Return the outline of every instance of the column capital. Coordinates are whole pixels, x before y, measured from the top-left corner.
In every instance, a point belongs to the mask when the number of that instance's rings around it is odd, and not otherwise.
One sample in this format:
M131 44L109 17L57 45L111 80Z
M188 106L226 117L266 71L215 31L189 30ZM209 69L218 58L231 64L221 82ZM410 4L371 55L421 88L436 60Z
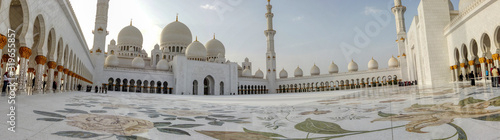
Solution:
M485 63L486 62L486 58L485 57L481 57L480 59L479 57L479 62L481 63Z
M51 69L55 69L57 67L57 63L53 61L49 61L48 64L48 68Z
M469 65L472 66L476 65L475 64L475 62L476 61L473 60L469 61Z
M22 58L29 59L29 58L32 54L32 50L30 48L26 47L22 46L24 47L20 47L19 50L20 55Z
M0 49L3 49L5 45L6 45L8 41L7 42L7 37L2 34L0 34Z
M37 64L44 65L46 64L47 58L46 57L42 55L39 55L35 57L35 62L36 60Z
M492 56L493 60L499 60L500 58L499 54L493 54Z
M465 67L465 63L460 63L460 67L463 68Z
M64 74L68 74L69 73L69 69L64 68L66 69L63 70Z
M8 54L3 54L5 55L2 55L1 61L3 62L7 62L9 58L10 58Z
M28 68L28 71L26 72L31 73L35 72L35 69L33 68Z
M59 72L63 72L64 68L63 66L59 65L58 67L57 65L57 69Z
M458 69L458 65L453 65L453 67L454 69Z

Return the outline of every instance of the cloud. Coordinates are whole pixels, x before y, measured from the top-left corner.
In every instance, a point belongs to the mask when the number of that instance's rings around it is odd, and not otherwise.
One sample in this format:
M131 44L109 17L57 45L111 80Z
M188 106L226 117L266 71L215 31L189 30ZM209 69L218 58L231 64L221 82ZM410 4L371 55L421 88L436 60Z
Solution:
M199 6L203 9L210 10L216 10L216 9L215 5L206 4L204 5Z
M291 20L295 21L299 21L304 19L304 16L298 16L296 17L295 17Z
M378 9L374 7L366 6L364 12L365 15L377 14L382 12L382 10L380 9Z

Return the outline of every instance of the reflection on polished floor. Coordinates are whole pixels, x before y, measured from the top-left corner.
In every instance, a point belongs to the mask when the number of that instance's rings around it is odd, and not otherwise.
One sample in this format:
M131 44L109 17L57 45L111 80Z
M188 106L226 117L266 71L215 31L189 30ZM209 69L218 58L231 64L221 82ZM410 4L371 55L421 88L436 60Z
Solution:
M112 92L104 94L77 92L23 96L17 96L17 123L16 134L6 131L8 124L4 121L0 121L0 127L6 128L0 131L1 136L8 139L194 139L352 139L372 139L376 140L395 139L401 140L414 139L500 139L500 89L482 85L474 87L462 83L435 87L389 87L316 93L305 93L235 96L185 96ZM0 114L8 114L8 107L1 107ZM0 100L0 104L7 104L5 96Z

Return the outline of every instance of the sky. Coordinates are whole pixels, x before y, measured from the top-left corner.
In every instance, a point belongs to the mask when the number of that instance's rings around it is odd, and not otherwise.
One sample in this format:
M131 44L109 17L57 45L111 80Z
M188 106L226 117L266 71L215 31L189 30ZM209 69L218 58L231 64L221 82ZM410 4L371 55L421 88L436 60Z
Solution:
M397 57L396 31L394 17L390 9L394 5L392 0L272 0L274 19L274 28L277 32L275 39L275 48L277 56L277 72L284 68L288 71L290 78L298 66L303 69L305 75L309 75L312 66L317 65L320 69L322 74L328 74L328 68L333 61L338 65L340 72L347 72L347 66L353 59L358 65L360 71L367 70L368 61L373 58L379 62L379 69L388 68L388 61L391 56ZM159 44L161 30L168 24L175 21L176 14L180 14L178 19L189 27L194 39L196 35L199 41L206 43L216 34L216 38L225 45L226 53L226 59L241 64L247 56L253 64L253 73L259 69L266 71L265 56L267 46L264 31L267 27L265 15L267 0L110 0L107 43L112 39L116 40L121 29L129 25L132 18L133 25L141 31L144 38L143 48L149 55L155 44ZM81 27L89 48L92 48L95 17L97 0L70 0ZM402 0L403 5L407 7L405 16L406 28L410 27L413 17L417 15L417 8L420 0ZM455 8L458 9L458 0L451 0Z

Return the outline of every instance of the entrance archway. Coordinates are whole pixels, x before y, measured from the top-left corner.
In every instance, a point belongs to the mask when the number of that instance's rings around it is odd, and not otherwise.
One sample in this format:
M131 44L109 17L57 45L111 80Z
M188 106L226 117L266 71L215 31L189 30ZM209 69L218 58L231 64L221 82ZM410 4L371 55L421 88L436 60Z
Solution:
M209 75L210 76L207 76L204 80L204 95L214 95L214 81L213 77Z

